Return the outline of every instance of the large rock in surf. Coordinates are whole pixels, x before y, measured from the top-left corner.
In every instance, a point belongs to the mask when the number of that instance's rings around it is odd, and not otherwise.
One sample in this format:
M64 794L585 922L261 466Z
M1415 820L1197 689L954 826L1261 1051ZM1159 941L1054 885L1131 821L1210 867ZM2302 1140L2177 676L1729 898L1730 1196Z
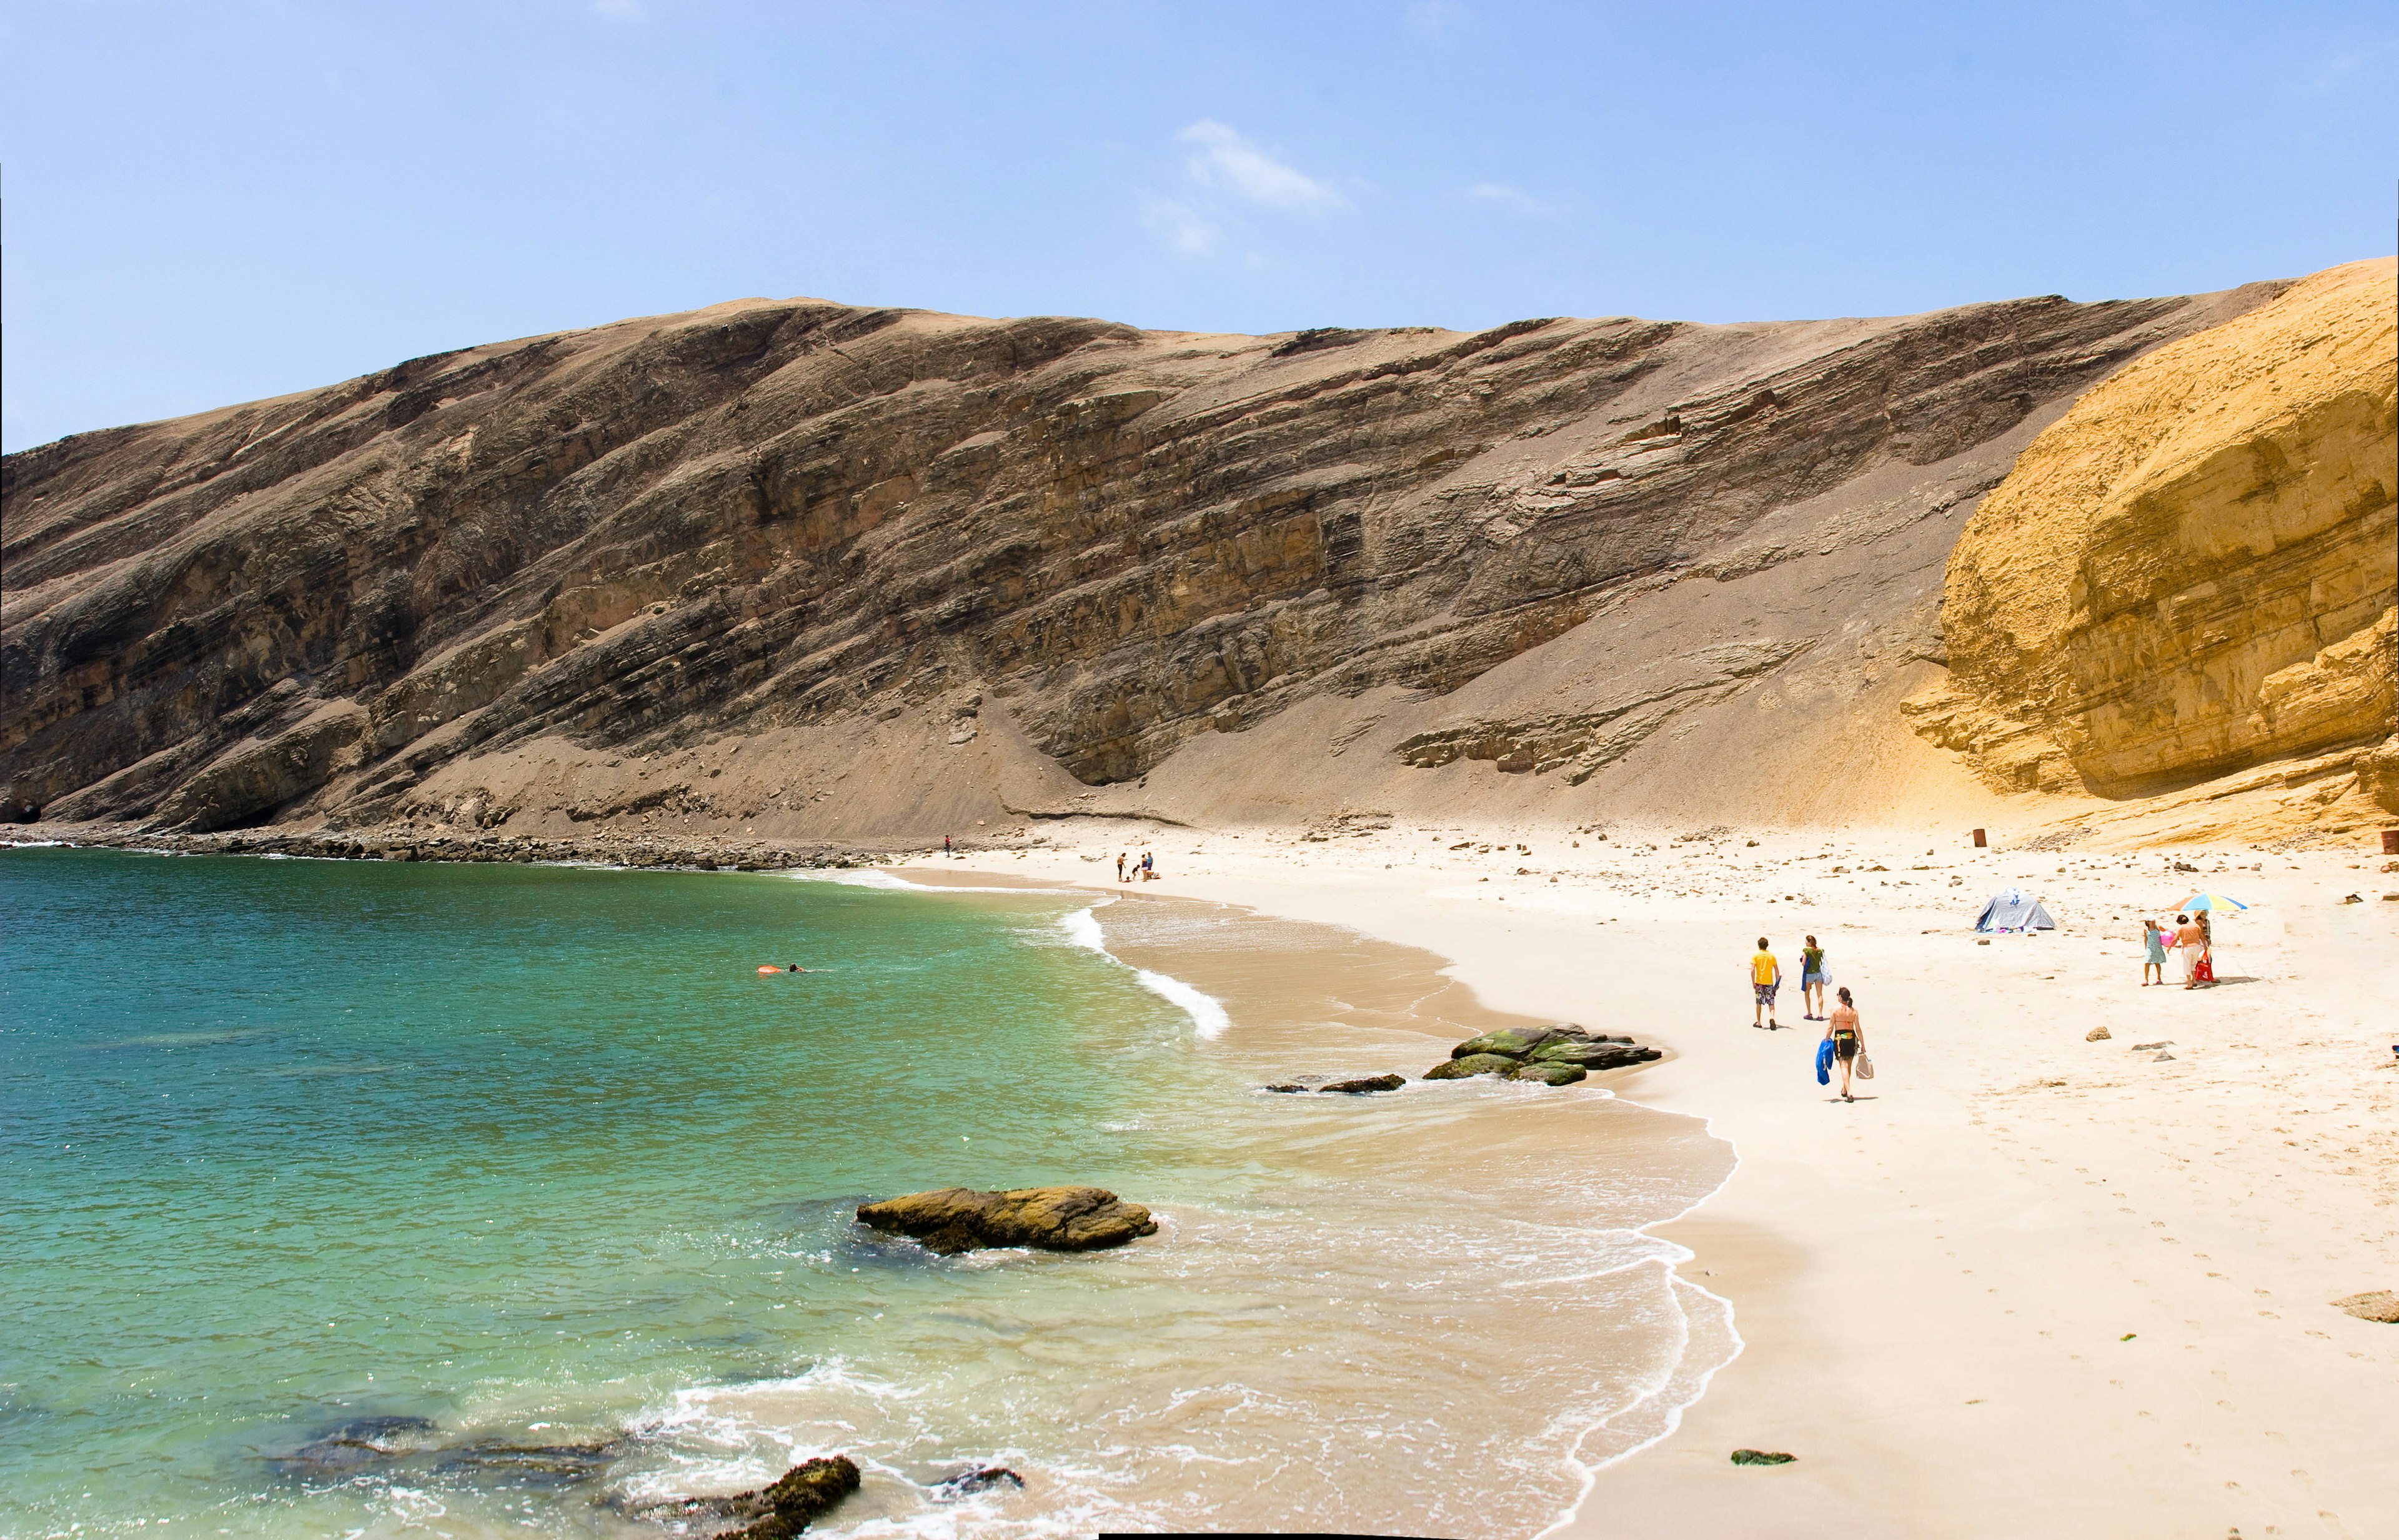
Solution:
M1055 1186L995 1193L960 1188L942 1189L861 1205L856 1213L859 1222L875 1229L909 1236L940 1254L953 1254L981 1248L1032 1247L1049 1250L1078 1251L1116 1247L1155 1233L1158 1227L1146 1207L1124 1202L1107 1190L1086 1186Z
M642 1517L695 1516L745 1521L740 1528L721 1533L717 1540L790 1540L860 1488L861 1479L857 1465L846 1455L804 1460L766 1487L725 1497L690 1498L636 1509Z
M1593 1034L1569 1022L1533 1027L1502 1029L1469 1039L1453 1048L1451 1060L1426 1072L1426 1079L1457 1079L1487 1074L1516 1080L1533 1080L1554 1086L1578 1082L1593 1072L1611 1070L1655 1060L1663 1056L1657 1049L1634 1046L1631 1038Z

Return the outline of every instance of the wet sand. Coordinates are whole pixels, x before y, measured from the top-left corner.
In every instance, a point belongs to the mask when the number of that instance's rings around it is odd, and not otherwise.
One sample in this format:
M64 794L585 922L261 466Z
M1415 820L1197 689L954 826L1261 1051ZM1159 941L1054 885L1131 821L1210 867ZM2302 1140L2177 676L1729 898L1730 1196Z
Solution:
M1684 1273L1731 1301L1745 1346L1669 1438L1600 1472L1568 1533L1583 1536L2399 1533L2387 1443L2399 1420L2399 1328L2345 1315L2331 1300L2399 1284L2399 1078L2376 960L2399 954L2399 879L2364 851L2188 850L2184 873L2155 854L1972 851L1952 834L1892 831L1706 837L1400 826L1332 840L1161 830L1150 839L1167 879L1144 887L1324 923L1435 952L1486 1007L1632 1033L1675 1051L1670 1061L1606 1077L1623 1098L1701 1117L1740 1150L1740 1169L1697 1212L1659 1231L1695 1252ZM1744 972L1751 941L1769 934L1792 975L1802 931L1824 940L1835 981L1854 987L1879 1075L1852 1104L1813 1084L1814 1024L1785 988L1782 1033L1754 1031ZM2175 903L2198 885L2255 904L2219 933L2219 989L2140 988L2138 914ZM1125 830L1064 828L1037 851L945 864L1117 888L1087 857L1125 847ZM2060 929L1978 947L1966 927L1981 893L2013 882L2044 894ZM1779 1468L1730 1465L1742 1446L1796 1454Z

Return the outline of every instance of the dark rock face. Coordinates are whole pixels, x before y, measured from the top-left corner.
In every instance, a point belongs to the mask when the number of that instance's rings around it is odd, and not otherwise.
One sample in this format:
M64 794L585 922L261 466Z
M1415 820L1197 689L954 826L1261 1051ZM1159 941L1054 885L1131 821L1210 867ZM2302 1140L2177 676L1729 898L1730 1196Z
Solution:
M1145 1207L1120 1201L1115 1194L1093 1186L1059 1186L993 1193L959 1188L939 1190L861 1205L857 1211L858 1222L875 1229L909 1236L939 1254L952 1254L982 1248L1023 1247L1074 1251L1111 1248L1156 1233L1158 1226Z
M1593 1034L1569 1022L1538 1027L1502 1030L1469 1039L1454 1047L1451 1059L1426 1071L1426 1079L1459 1079L1485 1074L1556 1086L1579 1082L1592 1072L1611 1070L1656 1060L1662 1056L1659 1050L1634 1046L1631 1038Z
M2136 354L2255 303L2258 295L2080 304L2046 297L1900 318L1722 327L1611 318L1528 320L1470 335L1422 329L1208 338L1059 317L994 320L766 300L428 357L317 392L65 439L6 458L6 609L0 615L0 817L203 829L318 819L351 829L411 817L470 828L674 817L716 828L780 817L784 834L831 828L778 774L733 789L706 765L653 780L475 779L508 756L677 752L712 735L828 728L834 754L902 709L940 719L921 733L927 759L978 766L992 742L1091 787L1136 778L1197 735L1246 732L1300 704L1389 687L1428 700L1686 576L1717 585L1937 518L1956 520L2013 456L1986 447ZM1488 702L1372 750L1394 777L1465 759L1577 783L1632 750L1674 712L1735 693L1820 645L1801 636L1698 645L1609 673L1621 690L1538 709ZM1807 534L1751 538L1774 509L1823 505ZM958 772L994 813L1008 804L997 766ZM1932 646L1877 609L1877 648Z

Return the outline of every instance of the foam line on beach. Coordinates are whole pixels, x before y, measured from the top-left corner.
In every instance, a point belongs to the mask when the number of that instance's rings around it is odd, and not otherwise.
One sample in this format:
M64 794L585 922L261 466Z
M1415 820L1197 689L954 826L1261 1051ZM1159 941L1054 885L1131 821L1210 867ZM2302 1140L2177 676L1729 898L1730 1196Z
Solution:
M1179 979L1151 970L1132 967L1138 984L1173 1005L1190 1018L1198 1036L1208 1039L1219 1038L1229 1026L1229 1018L1221 1002ZM1109 952L1096 916L1096 904L1063 916L1059 925L1071 941L1124 966L1131 966Z
M1637 1226L1636 1233L1667 1248L1663 1257L1648 1259L1661 1263L1683 1321L1683 1340L1670 1367L1657 1384L1629 1403L1579 1433L1568 1457L1582 1472L1578 1496L1534 1540L1542 1540L1574 1524L1595 1485L1598 1473L1662 1442L1679 1428L1684 1412L1702 1398L1717 1373L1736 1360L1746 1348L1730 1300L1681 1275L1680 1267L1697 1258L1690 1249L1650 1234L1655 1228L1687 1218L1722 1193L1741 1168L1739 1144L1716 1130L1714 1118L1705 1118L1706 1132L1733 1147L1734 1160L1718 1183L1678 1213ZM1716 1361L1693 1370L1692 1325L1694 1305L1713 1318L1728 1342ZM1593 1462L1583 1459L1583 1444L1593 1437L1621 1425L1633 1434L1627 1443ZM1686 1293L1699 1297L1688 1304L1682 1296ZM1647 1427L1633 1426L1647 1420Z
M785 874L795 880L816 882L888 891L902 891L920 894L937 895L960 893L1037 895L1049 890L1039 888L934 885L918 884L881 870L869 869L847 871L793 871Z

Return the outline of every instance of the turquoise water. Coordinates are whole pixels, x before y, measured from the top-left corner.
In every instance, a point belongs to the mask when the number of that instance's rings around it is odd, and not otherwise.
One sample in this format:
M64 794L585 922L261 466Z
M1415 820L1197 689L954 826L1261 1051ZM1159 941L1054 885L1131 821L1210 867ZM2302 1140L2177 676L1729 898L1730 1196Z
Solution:
M1050 894L923 895L772 876L141 856L37 847L0 857L0 1533L662 1533L630 1513L648 1498L755 1484L797 1454L844 1448L869 1463L870 1489L841 1518L854 1533L1067 1532L1107 1519L1362 1512L1358 1500L1285 1473L1295 1446L1330 1469L1354 1446L1411 1464L1451 1457L1484 1436L1463 1422L1538 1391L1526 1426L1605 1418L1670 1377L1690 1330L1655 1244L1620 1225L1596 1237L1534 1214L1497 1215L1404 1196L1414 1174L1349 1107L1293 1111L1253 1093L1254 1067L1110 957L1076 942L1088 899ZM1104 1258L989 1254L943 1262L858 1234L847 1216L860 1195L1064 1181L1103 1183L1160 1207L1166 1236ZM1490 1369L1437 1336L1495 1261L1529 1280L1566 1267L1584 1281L1511 1303L1533 1325L1590 1317L1556 1386L1497 1342ZM313 1437L357 1418L385 1418L381 1456L351 1467L284 1463ZM943 1478L995 1460L1024 1470L1028 1489L955 1496ZM1522 1109L1487 1098L1440 1102L1430 1135ZM1648 1177L1662 1218L1710 1184ZM544 1457L489 1456L492 1444L599 1446ZM790 960L820 971L760 978L757 964ZM1551 1449L1534 1462L1553 1487L1569 1480Z

